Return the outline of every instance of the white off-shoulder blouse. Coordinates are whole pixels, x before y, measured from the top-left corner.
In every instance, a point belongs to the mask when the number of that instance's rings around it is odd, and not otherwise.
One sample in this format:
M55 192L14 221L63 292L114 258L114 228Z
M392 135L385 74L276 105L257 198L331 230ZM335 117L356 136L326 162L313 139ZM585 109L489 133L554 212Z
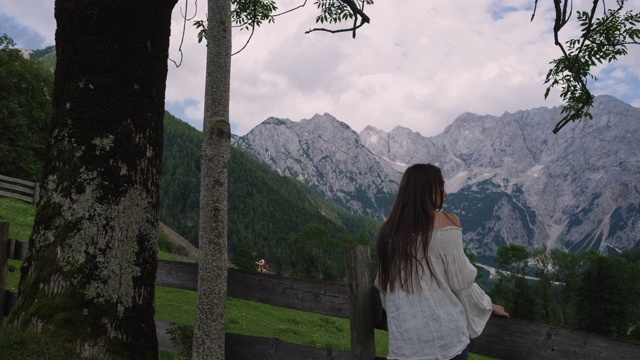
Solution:
M433 231L428 251L428 256L433 274L438 281L434 280L425 264L425 273L420 279L420 286L414 286L414 293L408 293L396 286L393 292L380 291L382 304L387 313L389 336L389 351L387 359L415 360L450 359L461 353L470 342L470 338L479 336L492 312L492 301L475 282L477 271L464 254L461 227L450 226ZM419 259L424 262L421 250L418 250Z

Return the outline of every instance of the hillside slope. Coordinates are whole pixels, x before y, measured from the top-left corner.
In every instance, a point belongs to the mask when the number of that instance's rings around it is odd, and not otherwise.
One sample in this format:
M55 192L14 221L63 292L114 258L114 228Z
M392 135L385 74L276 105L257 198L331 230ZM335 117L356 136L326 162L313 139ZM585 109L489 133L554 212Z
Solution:
M378 222L365 216L350 214L329 202L297 180L278 174L247 153L232 147L229 168L229 182L228 237L229 247L232 253L243 248L250 249L265 259L274 258L277 253L283 251L289 237L301 231L309 224L314 223L323 226L333 234L361 234L372 242L377 232ZM161 220L195 245L197 241L199 213L200 152L201 132L182 121L167 113L165 117L165 134L160 214Z

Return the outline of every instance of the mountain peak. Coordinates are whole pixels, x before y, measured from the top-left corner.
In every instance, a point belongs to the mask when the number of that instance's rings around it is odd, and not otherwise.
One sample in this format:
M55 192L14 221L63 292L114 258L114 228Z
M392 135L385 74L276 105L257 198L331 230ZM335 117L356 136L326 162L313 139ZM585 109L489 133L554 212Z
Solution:
M303 127L311 127L315 129L324 129L321 131L326 131L332 128L337 125L341 128L349 131L355 133L349 125L339 120L331 114L327 113L320 115L316 113L316 114L309 119L304 119L300 120L299 124Z
M300 120L300 122L315 121L338 122L340 122L337 118L332 115L328 113L325 113L321 115L317 113L310 118L308 119L305 118Z
M363 132L372 132L381 133L385 133L384 131L375 127L371 125L367 125L363 130Z
M404 136L417 136L422 137L422 135L418 132L406 127L400 126L396 126L390 133L390 135L397 136L399 135Z
M293 123L294 122L289 119L285 118L269 117L260 124L267 125L289 125Z

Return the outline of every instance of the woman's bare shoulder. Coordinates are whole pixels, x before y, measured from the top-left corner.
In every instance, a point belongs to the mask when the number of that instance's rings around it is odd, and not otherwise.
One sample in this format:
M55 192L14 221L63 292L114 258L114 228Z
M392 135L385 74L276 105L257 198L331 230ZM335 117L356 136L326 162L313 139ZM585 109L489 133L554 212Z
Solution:
M436 229L449 227L453 226L456 227L461 228L461 224L460 220L455 214L446 212L438 212L437 219Z

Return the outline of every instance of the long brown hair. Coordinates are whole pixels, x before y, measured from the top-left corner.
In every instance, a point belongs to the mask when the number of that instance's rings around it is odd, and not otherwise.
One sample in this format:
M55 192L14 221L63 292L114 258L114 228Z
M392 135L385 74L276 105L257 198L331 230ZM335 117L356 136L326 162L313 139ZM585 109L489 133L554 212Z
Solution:
M380 228L377 239L378 273L378 281L382 291L393 291L398 282L403 291L413 292L414 282L414 277L420 277L424 272L424 268L417 255L420 244L422 249L425 261L427 257L428 247L434 225L435 212L442 207L444 199L444 180L440 168L431 164L414 164L406 170L401 180L397 196L389 217ZM431 273L430 263L426 261L428 268Z

